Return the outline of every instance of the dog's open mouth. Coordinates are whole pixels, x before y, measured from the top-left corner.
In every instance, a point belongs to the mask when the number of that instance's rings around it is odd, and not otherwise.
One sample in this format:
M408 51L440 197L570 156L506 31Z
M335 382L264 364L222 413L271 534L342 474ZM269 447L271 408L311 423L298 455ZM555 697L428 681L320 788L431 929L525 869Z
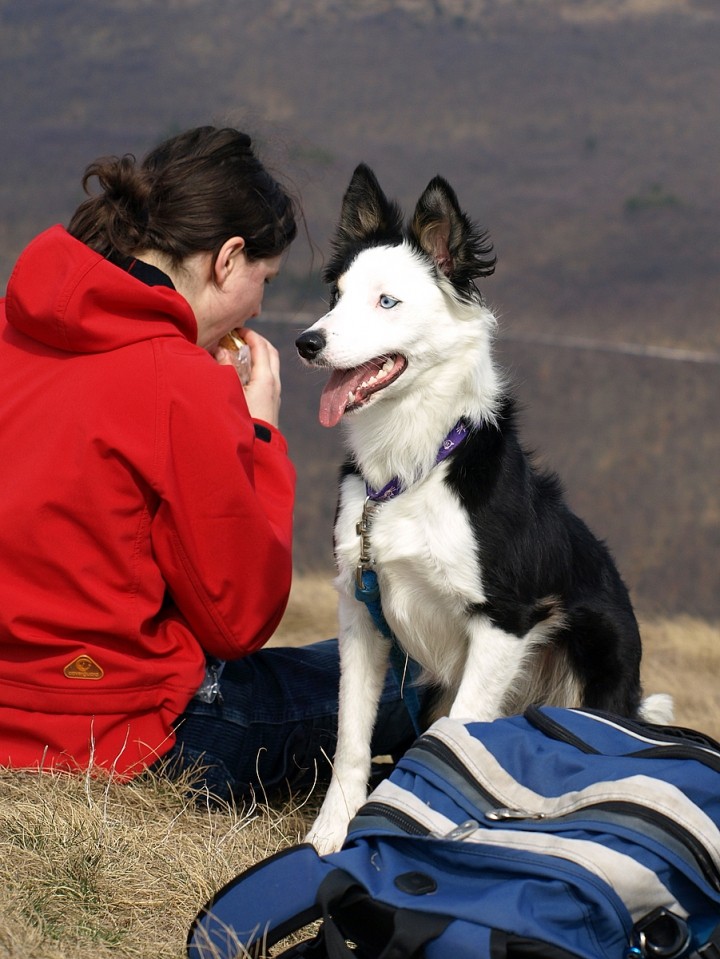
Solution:
M400 376L407 366L407 360L399 355L378 357L355 368L335 370L323 390L320 403L319 419L322 426L331 427L337 424L345 412L354 410L364 405L372 395L383 389Z

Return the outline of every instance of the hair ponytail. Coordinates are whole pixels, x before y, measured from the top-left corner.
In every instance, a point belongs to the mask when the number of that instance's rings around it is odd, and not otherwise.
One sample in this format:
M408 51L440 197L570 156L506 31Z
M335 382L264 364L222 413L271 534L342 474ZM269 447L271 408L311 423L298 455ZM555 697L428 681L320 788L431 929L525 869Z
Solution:
M151 249L165 254L176 266L192 253L211 252L215 258L226 240L235 235L243 237L247 256L252 260L272 257L283 252L296 236L295 203L254 154L250 137L238 130L198 127L165 141L149 153L139 165L133 156L100 158L86 168L82 183L87 193L90 180L97 179L101 191L83 202L72 217L67 231L105 257L114 250L130 256Z
M146 246L145 239L148 222L147 202L148 192L146 177L138 170L135 157L129 154L122 157L105 157L97 159L86 168L82 181L83 189L89 194L88 183L96 177L100 188L99 194L91 196L78 207L68 227L69 232L105 257L114 250L126 255Z

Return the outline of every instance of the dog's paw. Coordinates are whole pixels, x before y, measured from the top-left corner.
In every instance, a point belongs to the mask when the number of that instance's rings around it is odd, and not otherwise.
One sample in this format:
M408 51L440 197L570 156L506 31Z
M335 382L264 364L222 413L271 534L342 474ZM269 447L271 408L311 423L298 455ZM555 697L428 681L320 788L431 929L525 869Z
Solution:
M366 778L356 766L338 764L335 769L331 782L317 818L305 840L312 843L320 854L325 854L339 850L345 840L349 824L356 812L365 801L367 795Z
M330 822L321 815L317 820L307 835L305 841L311 843L320 855L324 855L338 851L341 847L346 837L349 820L344 818Z

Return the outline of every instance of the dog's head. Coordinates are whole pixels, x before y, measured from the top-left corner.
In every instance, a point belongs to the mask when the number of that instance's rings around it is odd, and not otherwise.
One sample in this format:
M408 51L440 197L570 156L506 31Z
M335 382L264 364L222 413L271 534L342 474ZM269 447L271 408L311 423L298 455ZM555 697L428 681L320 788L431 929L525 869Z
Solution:
M418 377L439 374L440 364L450 367L454 358L472 343L471 327L488 317L474 279L491 275L496 261L489 237L461 211L454 191L442 177L436 176L423 191L407 229L399 206L386 197L371 169L363 164L356 169L344 197L332 253L322 278L330 286L330 311L295 340L299 354L307 364L333 370L321 400L320 422L333 427L345 414L355 413L391 395L406 391Z

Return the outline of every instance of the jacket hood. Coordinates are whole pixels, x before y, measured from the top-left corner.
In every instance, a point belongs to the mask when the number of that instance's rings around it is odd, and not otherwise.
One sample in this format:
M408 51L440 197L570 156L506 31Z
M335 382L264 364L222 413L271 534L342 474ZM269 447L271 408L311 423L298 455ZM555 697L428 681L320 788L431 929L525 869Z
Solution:
M146 285L107 260L73 237L61 226L54 226L37 236L21 254L8 284L6 303L7 323L31 338L53 348L74 353L95 353L104 352L160 336L182 336L194 344L197 340L197 325L191 307L180 294L168 287Z

